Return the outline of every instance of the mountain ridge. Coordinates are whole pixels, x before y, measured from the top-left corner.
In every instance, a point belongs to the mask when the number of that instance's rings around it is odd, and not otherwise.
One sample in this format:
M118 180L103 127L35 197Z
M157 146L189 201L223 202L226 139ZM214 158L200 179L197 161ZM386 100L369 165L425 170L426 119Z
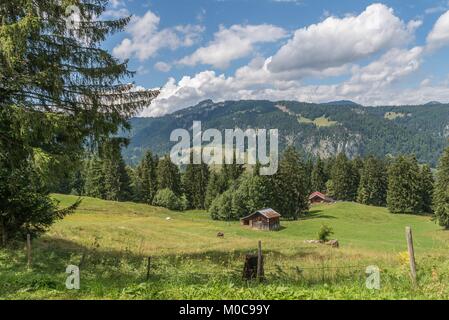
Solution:
M130 145L123 153L127 163L136 164L148 148L161 155L169 152L174 143L170 142L170 133L175 129L181 128L191 131L193 121L202 121L203 130L214 128L221 130L229 128L278 128L280 135L280 146L281 150L291 143L305 152L304 153L322 157L328 157L344 151L350 158L372 154L379 156L415 153L419 161L431 163L434 167L442 151L448 145L449 131L449 104L401 106L368 107L355 104L319 104L289 101L245 100L220 102L216 103L211 100L204 100L198 104L160 117L140 118L131 119L132 130L129 134Z

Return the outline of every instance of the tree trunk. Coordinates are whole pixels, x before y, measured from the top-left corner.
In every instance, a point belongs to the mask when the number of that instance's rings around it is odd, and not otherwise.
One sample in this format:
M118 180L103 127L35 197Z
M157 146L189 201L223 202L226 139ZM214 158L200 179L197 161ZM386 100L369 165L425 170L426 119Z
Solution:
M0 226L1 229L0 229L2 237L2 247L6 247L7 239L7 233L6 226L4 222L5 221L1 221Z

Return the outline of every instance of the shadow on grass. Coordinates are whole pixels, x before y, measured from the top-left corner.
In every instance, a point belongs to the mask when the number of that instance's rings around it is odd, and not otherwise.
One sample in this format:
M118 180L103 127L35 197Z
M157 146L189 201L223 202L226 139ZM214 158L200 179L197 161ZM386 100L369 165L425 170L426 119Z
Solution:
M121 292L126 289L146 282L148 257L143 254L136 253L129 250L114 250L103 248L95 241L90 245L86 246L65 239L45 237L34 242L32 260L32 268L28 270L26 264L26 254L24 249L8 249L0 251L0 283L5 282L9 285L0 285L0 294L5 296L9 295L13 296L21 292L33 292L37 290L55 290L63 296L78 298L88 295L100 298L104 296L110 297L111 292L120 297ZM258 251L255 247L253 250L236 250L229 252L213 250L198 253L170 254L151 257L150 270L148 281L153 291L172 286L179 288L187 286L204 285L211 283L227 283L232 282L236 287L246 288L249 284L241 278L246 254L253 254ZM312 285L321 281L314 276L310 278L297 272L287 272L271 267L266 270L267 279L265 283L294 284L300 283ZM320 254L313 248L301 248L294 253L287 256L276 250L264 250L265 259L271 265L281 263L286 260L317 259L321 258ZM69 293L64 286L67 275L65 271L68 265L77 265L80 269L82 288L78 293Z
M322 219L338 219L337 217L330 215L325 214L321 213L324 211L320 210L312 210L307 214L299 219L299 220L303 220Z

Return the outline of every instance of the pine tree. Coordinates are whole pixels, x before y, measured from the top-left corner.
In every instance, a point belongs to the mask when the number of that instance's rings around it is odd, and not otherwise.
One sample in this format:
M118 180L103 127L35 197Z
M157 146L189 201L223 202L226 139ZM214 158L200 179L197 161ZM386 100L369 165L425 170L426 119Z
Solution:
M441 158L439 162L437 173L433 201L433 206L436 218L441 226L449 230L449 148L447 148Z
M68 159L74 159L83 153L86 142L91 142L92 146L113 134L121 127L129 127L127 120L156 97L158 91L134 91L128 80L134 74L128 70L127 63L120 62L100 46L108 36L124 28L131 18L120 19L113 21L101 21L100 17L107 8L107 0L58 1L10 0L0 2L0 159L8 159L0 165L8 174L2 175L1 187L16 186L14 193L4 192L17 198L30 196L29 188L33 188L33 196L49 204L48 188L23 184L17 187L14 173L29 167L33 173L39 173L32 165L38 155L51 160L55 163L63 163ZM35 212L33 223L37 225L42 218L42 225L50 221L49 216L56 218L61 214L52 206L29 202L26 212ZM66 11L69 4L74 4L81 10L82 22L77 25L66 23ZM15 208L5 207L8 203L12 205L14 199L4 198L0 216L15 212ZM11 224L12 218L5 227L13 234L19 226Z
M27 163L20 167L16 166L12 172L7 167L2 165L4 161L0 161L0 192L0 229L1 245L5 247L10 240L16 239L22 242L28 233L33 237L37 236L46 231L52 225L55 220L61 219L66 215L70 213L79 205L80 201L75 202L73 205L66 209L58 210L58 202L47 196L46 192L46 188L41 177L31 165Z
M211 171L209 175L209 178L206 190L205 199L205 209L209 209L212 203L216 198L227 190L228 186L228 184L225 178L222 174L212 171Z
M157 173L158 189L169 189L174 192L176 196L181 196L182 192L181 178L178 166L173 164L169 156L165 156L163 159L158 162L157 169Z
M361 175L360 182L358 190L357 202L368 205L379 206L383 206L386 204L387 188L387 182L386 167L382 161L374 157L369 157L365 160Z
M152 151L147 151L147 152L136 170L136 189L138 201L140 201L149 204L153 204L153 199L156 194L158 189L157 172L158 161L157 157L153 156Z
M331 175L333 186L333 195L337 200L350 201L354 201L356 197L358 185L358 176L357 169L353 166L344 153L340 153L337 157L333 166Z
M307 194L310 194L315 191L312 187L312 173L314 166L313 160L309 157L305 163L305 170L306 186Z
M103 199L105 194L104 189L104 181L103 168L102 163L98 156L94 156L87 160L85 178L84 193L86 196Z
M434 180L433 175L431 169L429 165L424 165L421 169L420 173L420 177L421 181L420 183L422 202L422 207L421 211L427 213L431 213L432 211L432 201L434 189Z
M102 168L104 179L104 199L115 201L125 201L131 199L131 190L130 186L131 182L126 169L126 165L122 157L121 148L127 144L126 139L114 138L105 142L102 147L102 152L101 156L102 160Z
M274 189L273 195L273 199L271 199L272 207L284 216L282 217L296 219L305 213L309 206L308 199L308 194L305 170L305 166L296 150L292 147L288 147L284 152L279 164L278 173L271 177L270 181Z
M318 191L323 193L326 192L326 181L327 183L324 167L322 160L318 156L318 158L314 166L312 171L311 178L312 192Z
M182 177L183 186L183 190L186 196L187 202L189 208L198 209L205 209L205 200L207 187L209 176L209 169L207 164L191 164L193 163L187 165L186 170Z
M388 209L393 213L419 213L422 209L422 197L420 183L421 183L419 166L415 157L410 157L398 156L391 164L388 170L388 181L387 204Z

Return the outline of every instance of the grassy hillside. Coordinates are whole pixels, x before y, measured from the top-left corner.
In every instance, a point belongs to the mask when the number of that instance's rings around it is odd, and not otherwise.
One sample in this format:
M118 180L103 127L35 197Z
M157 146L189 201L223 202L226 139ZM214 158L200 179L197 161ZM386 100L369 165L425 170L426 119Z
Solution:
M238 222L224 222L212 221L205 212L193 211L182 213L135 203L118 203L89 198L85 198L76 213L55 224L47 234L33 242L33 268L27 271L25 253L21 247L0 251L0 298L127 298L146 299L172 298L233 298L240 299L263 298L285 299L332 298L449 298L449 265L447 261L447 251L449 247L449 232L442 231L428 216L392 215L383 208L369 207L352 203L340 203L313 207L309 216L301 221L282 221L283 230L276 232L260 232L241 227ZM241 281L244 254L256 251L257 240L262 240L266 261L265 271L268 279L263 285ZM404 232L405 226L413 227L421 287L415 291L410 287L406 262L403 253L406 249ZM341 249L333 249L327 246L305 244L304 240L315 238L322 223L332 227L341 245ZM82 275L80 292L75 292L64 289L65 269L68 264L80 265ZM373 293L365 288L365 267L375 264L382 269L382 289ZM73 203L76 197L55 195L63 207ZM145 281L147 256L153 257L150 281ZM226 233L224 238L216 238L219 231Z

